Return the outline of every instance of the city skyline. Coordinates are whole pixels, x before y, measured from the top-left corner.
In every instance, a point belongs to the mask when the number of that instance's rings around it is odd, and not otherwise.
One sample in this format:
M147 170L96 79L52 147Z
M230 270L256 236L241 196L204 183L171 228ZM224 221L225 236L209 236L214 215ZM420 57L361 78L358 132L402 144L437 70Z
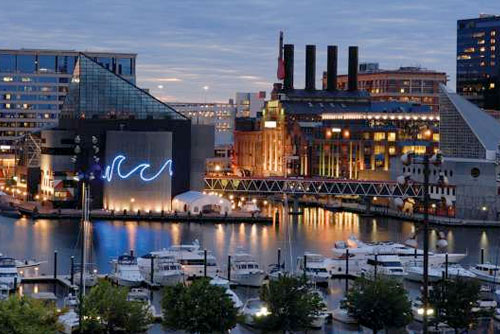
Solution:
M1 13L0 28L3 32L0 41L1 48L41 48L125 52L137 53L137 82L140 87L150 89L153 95L167 101L225 101L237 91L270 91L272 83L276 81L276 64L278 31L284 30L285 42L296 44L296 87L303 87L304 77L303 69L305 44L316 44L318 48L317 72L321 73L326 67L326 44L339 44L339 73L347 73L347 46L360 45L360 62L379 62L382 68L397 68L401 66L419 66L446 72L450 79L448 86L454 90L456 66L456 20L475 17L482 13L500 14L500 7L487 1L472 3L464 1L444 1L438 2L422 1L417 4L396 4L392 1L377 5L362 0L355 9L350 1L315 1L315 6L305 3L277 1L256 1L235 4L231 1L219 1L209 5L196 1L175 2L149 1L147 5L126 1L107 1L105 8L97 1L79 3L20 1L9 5L9 10ZM427 9L431 3L433 11Z

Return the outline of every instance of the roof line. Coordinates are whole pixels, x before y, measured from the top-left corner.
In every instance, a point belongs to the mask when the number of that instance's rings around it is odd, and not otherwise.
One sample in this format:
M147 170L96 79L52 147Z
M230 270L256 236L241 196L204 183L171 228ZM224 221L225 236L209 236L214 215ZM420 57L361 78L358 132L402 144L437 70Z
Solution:
M80 55L82 55L105 70L111 73L118 78L135 88L138 89L158 102L166 107L186 120L190 120L190 119L174 109L174 108L163 102L152 95L148 92L134 84L122 77L122 76L118 75L94 60L86 54L83 52L79 52Z

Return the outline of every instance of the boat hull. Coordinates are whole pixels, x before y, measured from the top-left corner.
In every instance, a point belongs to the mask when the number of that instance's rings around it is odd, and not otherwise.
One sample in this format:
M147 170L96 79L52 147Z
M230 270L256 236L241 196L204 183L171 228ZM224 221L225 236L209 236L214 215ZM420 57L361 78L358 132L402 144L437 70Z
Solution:
M265 275L263 272L259 272L255 273L243 273L241 274L235 273L231 280L243 286L258 287L262 286Z

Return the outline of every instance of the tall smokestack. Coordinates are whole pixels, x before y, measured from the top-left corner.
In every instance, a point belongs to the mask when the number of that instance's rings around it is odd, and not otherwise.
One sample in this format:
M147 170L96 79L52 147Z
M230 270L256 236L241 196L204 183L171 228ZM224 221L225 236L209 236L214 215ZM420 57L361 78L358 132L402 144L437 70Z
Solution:
M293 85L294 63L294 45L292 44L285 44L284 47L284 61L285 71L284 86L284 90L293 90Z
M358 88L358 47L356 46L350 46L349 49L348 71L348 90L351 91L356 91Z
M327 49L327 78L326 89L329 91L336 91L337 89L337 75L338 51L337 46L334 46L330 45Z
M305 89L308 90L315 90L315 83L316 77L315 73L316 67L316 49L315 45L306 45L306 51L305 74Z

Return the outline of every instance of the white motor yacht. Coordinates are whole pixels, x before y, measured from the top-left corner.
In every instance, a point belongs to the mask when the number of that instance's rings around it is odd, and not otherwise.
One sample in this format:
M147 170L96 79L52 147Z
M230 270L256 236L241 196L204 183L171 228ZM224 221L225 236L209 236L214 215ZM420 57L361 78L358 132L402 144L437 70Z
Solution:
M155 307L151 304L150 295L150 291L146 289L142 288L132 288L129 292L127 296L127 301L132 302L138 302L143 303L146 309L147 309L151 316L155 317L156 315L156 311Z
M375 274L379 275L383 275L394 278L404 278L407 274L398 256L394 255L369 256L365 265L361 267L361 275L368 278L373 278Z
M323 255L314 253L306 252L303 257L298 257L297 262L298 272L299 276L304 274L304 258L306 263L305 268L305 275L307 279L311 282L318 284L327 284L331 276L329 269L329 259L325 258Z
M161 256L171 256L180 264L185 276L189 278L203 277L205 273L205 257L204 250L201 249L199 243L196 239L192 244L188 244L174 245L161 251L155 252ZM206 266L206 273L207 277L214 277L218 274L219 270L217 266L216 259L209 251L207 251Z
M230 289L230 282L222 277L217 276L210 280L210 284L212 285L221 287L225 289L226 293L230 298L232 301L235 308L240 309L243 307L243 303L241 300L234 291Z
M386 242L366 243L359 240L356 237L352 236L345 241L337 241L332 249L334 259L335 258L345 258L346 252L348 249L351 258L354 259L361 258L377 254L380 255L395 255L399 256L401 262L406 265L410 264L414 266L417 266L423 262L423 250L411 247L403 244L391 242ZM446 259L446 254L429 252L429 264L432 266L436 266L445 263ZM448 263L457 263L466 257L468 254L460 253L448 253Z
M241 312L244 318L244 323L250 326L255 325L255 319L258 318L268 316L270 312L266 304L258 298L249 298L245 304Z
M61 332L65 334L71 334L75 333L79 326L79 315L72 309L69 310L69 311L59 316L58 321L62 326L62 330Z
M21 284L20 283L20 278L17 270L16 263L15 259L8 257L2 256L0 259L0 284L5 284L9 289L13 290L17 281L17 285Z
M141 273L137 264L137 260L134 256L128 255L122 255L112 262L112 272L110 276L112 281L119 285L131 287L135 287L140 286L144 279Z
M472 272L464 268L458 264L448 264L448 277L459 277L467 279L471 279L478 277ZM410 266L405 269L408 275L407 275L406 279L413 281L422 282L423 280L423 266ZM429 267L428 273L429 281L432 282L436 282L442 279L443 275L446 271L445 264L437 267Z
M85 286L87 287L91 287L95 286L98 282L97 269L86 268L84 277L85 281ZM81 273L80 269L74 273L74 284L79 285L80 283L81 277Z
M178 263L173 255L164 255L161 250L160 252L152 252L142 257L138 258L138 264L142 275L147 281L151 281L151 263L153 258L153 283L162 286L172 286L184 282L184 273L181 264Z
M238 251L233 255L231 263L231 280L239 284L239 285L255 287L260 287L265 277L265 273L264 272L256 261L255 258L248 253L242 251Z
M500 267L496 265L488 263L485 263L481 264L477 264L476 266L469 268L470 272L474 273L477 277L478 278L483 281L495 283L500 283L500 273L499 271Z

